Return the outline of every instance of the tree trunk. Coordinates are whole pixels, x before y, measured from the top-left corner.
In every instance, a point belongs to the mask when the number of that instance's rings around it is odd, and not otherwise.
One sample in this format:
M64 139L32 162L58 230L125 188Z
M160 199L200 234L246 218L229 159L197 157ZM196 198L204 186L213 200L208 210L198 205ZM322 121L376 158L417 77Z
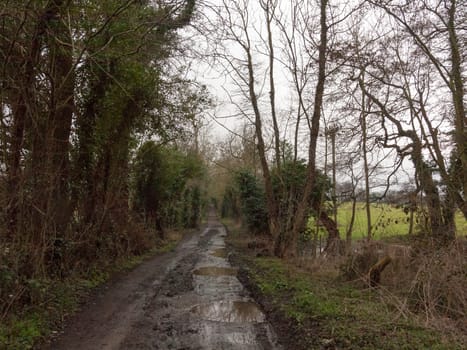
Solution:
M316 175L316 147L319 134L319 130L321 115L321 111L323 100L326 75L326 66L327 38L328 27L326 21L326 11L328 0L320 0L320 38L318 64L318 78L316 87L312 117L310 123L310 137L308 151L308 161L306 185L305 186L303 196L297 208L293 228L291 233L296 241L296 237L305 229L309 203L312 192L315 185ZM330 235L335 235L331 229Z
M317 201L313 201L312 206L315 212L318 213L318 218L317 218L326 230L328 234L328 236L324 250L326 252L332 254L341 254L341 243L339 231L336 222L328 215L326 211L321 208L322 204L321 202L316 200Z
M265 183L265 191L269 222L269 231L276 243L280 239L280 230L278 206L274 193L270 171L266 156L266 150L262 130L262 120L255 89L255 84L252 55L251 57L250 47L246 47L245 50L247 55L248 75L248 84L250 100L254 111L255 119L255 126L257 141L257 147L264 179ZM275 249L275 254L277 255L281 253Z
M271 23L273 18L275 9L275 5L271 3L271 0L266 0L265 3L261 3L266 16L266 25L268 36L269 60L269 72L270 98L271 114L273 123L275 156L276 164L280 175L281 161L280 138L279 129L276 112L275 93L274 66L275 57L274 54L273 36L271 27Z
M362 134L362 149L364 165L365 191L365 204L367 223L367 240L370 241L372 237L372 229L371 212L370 193L369 170L368 158L367 145L367 128L365 96L364 92L362 90L361 106L362 110L361 111L360 122ZM362 69L361 73L363 78L361 78L362 84L365 84L365 73L363 69Z
M69 164L69 154L72 117L74 110L74 69L71 30L64 23L68 6L64 0L55 0L54 5L59 16L51 23L50 52L51 50L52 102L53 109L50 111L49 126L52 129L50 133L50 140L47 141L49 149L50 164L51 206L52 220L58 232L62 234L69 221L71 213L70 203Z
M351 252L352 240L352 236L353 228L355 220L356 208L357 199L354 192L353 192L352 197L352 206L351 217L350 221L349 226L347 229L346 236L346 248L347 252Z
M23 149L26 125L32 114L35 108L34 101L34 88L36 76L35 69L39 62L42 42L48 20L46 14L51 10L46 7L38 17L36 26L31 41L31 45L29 51L24 58L24 62L18 64L19 67L25 66L24 71L19 73L18 78L19 91L17 96L12 96L12 124L10 134L11 136L9 154L7 162L7 209L7 216L9 237L13 238L17 232L18 216L20 208L19 195L23 190L21 187L22 170L21 165L21 153Z
M337 226L337 203L336 182L336 138L338 129L337 127L333 127L331 134L331 140L332 162L332 205L333 219Z
M409 228L408 235L412 235L413 234L414 222L414 218L417 207L416 199L417 195L416 193L411 193L409 196Z
M88 97L82 112L77 116L77 135L78 139L77 152L77 156L73 173L72 204L73 209L77 208L85 225L92 223L95 212L96 198L94 194L96 183L99 180L95 178L95 168L94 159L96 156L96 141L95 128L99 112L100 114L99 103L104 97L105 91L109 84L108 76L99 69L95 72L93 63L88 63L88 72L91 76L90 87Z
M381 279L381 274L383 271L392 260L390 256L386 256L380 260L374 265L370 268L368 275L368 281L370 286L372 287L376 287L380 285Z
M446 234L446 233L443 227L442 212L441 202L438 190L433 180L431 171L428 165L423 160L421 144L418 142L414 144L414 148L412 152L412 156L417 176L419 180L419 185L421 189L425 194L427 207L430 223L431 234L435 237Z
M455 113L455 131L454 136L457 148L457 153L461 163L462 172L461 173L462 178L461 180L464 196L467 192L467 139L466 126L467 122L465 113L464 98L464 83L462 75L462 61L460 53L460 44L457 36L455 23L456 7L456 0L452 0L448 11L449 15L448 24L447 28L449 37L451 60L452 67L451 68L450 81ZM467 219L467 201L463 201L461 209Z

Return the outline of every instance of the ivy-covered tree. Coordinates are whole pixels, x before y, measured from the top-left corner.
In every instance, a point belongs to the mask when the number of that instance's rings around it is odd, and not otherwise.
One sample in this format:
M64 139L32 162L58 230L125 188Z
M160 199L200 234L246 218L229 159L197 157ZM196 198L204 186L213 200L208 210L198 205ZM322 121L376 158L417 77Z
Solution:
M238 194L234 186L230 185L226 187L226 188L222 198L221 213L222 218L227 218L240 219L240 214L239 201Z
M307 163L302 159L293 160L291 158L283 160L280 171L276 168L272 169L273 188L277 196L280 207L281 216L279 222L282 227L281 232L285 233L291 230L293 223L293 214L297 209L301 196L306 184L307 168ZM334 226L326 207L326 202L329 198L329 191L331 187L330 179L320 171L316 169L315 180L315 185L309 199L308 205L309 209L307 217L312 216L316 218L326 229L330 237L329 241L339 239L338 231L333 231ZM281 252L284 252L291 247L295 249L299 237L294 235L287 235L281 234L276 241L276 249Z
M45 277L89 265L99 259L111 259L138 250L137 231L133 226L138 219L129 209L131 163L140 140L151 138L164 142L185 137L204 104L208 103L205 92L186 79L183 68L174 71L169 63L180 43L177 31L191 21L195 8L196 0L128 1L104 0L69 1L59 0L17 1L0 2L0 54L2 69L0 73L1 161L0 187L2 202L0 221L0 250L10 252L3 258L14 267L13 275Z
M239 170L235 176L235 182L239 196L242 212L245 223L251 232L255 234L261 234L268 233L268 220L264 189L261 185L256 177L248 170Z
M202 201L201 195L201 191L199 185L195 185L192 189L191 198L191 213L190 217L189 228L197 228L199 225L201 217Z
M158 145L153 141L148 141L141 146L137 153L133 167L133 176L132 195L133 209L142 215L147 223L156 227L161 237L163 237L165 228L179 226L185 228L196 228L200 220L202 200L200 186L203 181L205 173L202 160L190 152L184 153L171 146Z

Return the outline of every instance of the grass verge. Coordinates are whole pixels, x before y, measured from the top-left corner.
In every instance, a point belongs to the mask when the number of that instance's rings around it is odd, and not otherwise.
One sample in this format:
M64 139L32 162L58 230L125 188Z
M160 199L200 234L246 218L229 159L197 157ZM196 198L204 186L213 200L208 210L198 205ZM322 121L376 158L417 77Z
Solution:
M313 272L301 269L289 262L271 257L256 257L247 247L248 238L237 229L230 229L229 242L234 249L233 263L244 267L238 276L263 307L287 349L465 349L466 344L448 335L425 327L414 317L402 317L397 310L382 302L377 290L359 289L338 279L335 270L320 268Z
M79 309L80 304L84 302L93 290L108 281L117 274L129 271L140 264L145 260L155 255L171 251L175 248L182 235L178 233L173 233L160 245L141 255L121 258L112 264L95 266L89 269L87 274L69 277L63 280L44 279L38 280L31 280L28 288L34 292L29 291L32 300L28 300L28 306L11 315L0 315L0 350L19 350L32 349L49 336L56 333L65 318ZM21 295L10 295L12 299L21 298Z

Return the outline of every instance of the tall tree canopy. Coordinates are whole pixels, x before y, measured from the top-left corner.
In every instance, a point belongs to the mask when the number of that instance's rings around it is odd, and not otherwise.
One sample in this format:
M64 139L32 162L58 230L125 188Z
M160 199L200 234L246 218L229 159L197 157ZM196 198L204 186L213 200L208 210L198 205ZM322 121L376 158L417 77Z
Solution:
M0 72L2 204L0 239L14 251L16 246L23 256L13 256L15 269L26 271L28 275L45 274L79 265L75 260L95 259L99 251L118 256L137 247L130 227L135 218L130 209L130 191L131 166L135 149L141 141L150 138L166 143L182 138L190 133L201 106L208 103L205 92L184 77L184 68L173 64L172 58L181 43L177 31L191 22L196 3L192 0L135 1L95 0L43 0L37 1L7 1L0 4L0 56L3 64ZM59 248L61 264L56 263Z

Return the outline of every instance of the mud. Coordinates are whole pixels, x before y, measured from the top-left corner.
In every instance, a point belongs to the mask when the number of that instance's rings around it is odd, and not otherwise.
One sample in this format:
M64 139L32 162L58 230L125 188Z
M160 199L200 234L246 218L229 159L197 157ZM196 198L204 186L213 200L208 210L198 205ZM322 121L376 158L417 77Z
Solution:
M212 214L207 225L199 234L184 239L174 252L150 260L104 291L100 297L73 318L63 334L45 349L85 349L89 350L98 349L217 349L221 350L246 349L281 349L274 332L263 313L237 278L237 269L231 266L226 257L225 241L226 231Z
M205 320L220 322L254 323L260 323L265 321L265 316L258 307L256 303L245 301L222 301L204 305L198 305L191 309L192 312L198 315Z
M226 258L228 257L227 250L223 248L218 248L220 249L216 249L210 254L213 256L222 258Z
M197 269L193 271L193 274L201 276L236 276L237 272L237 269L231 268L220 267L212 266L208 266L206 267L202 267Z

